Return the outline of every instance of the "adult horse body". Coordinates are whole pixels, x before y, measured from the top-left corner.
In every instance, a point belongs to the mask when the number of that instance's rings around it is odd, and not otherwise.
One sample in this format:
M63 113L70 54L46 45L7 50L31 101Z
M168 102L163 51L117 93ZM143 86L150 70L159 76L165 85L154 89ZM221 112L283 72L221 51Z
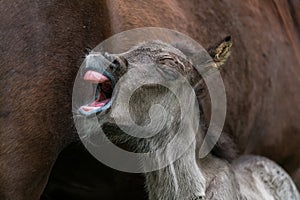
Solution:
M72 84L86 47L93 47L99 42L111 35L128 29L147 26L156 26L174 29L187 34L206 46L228 34L233 35L235 46L230 61L224 70L223 77L227 91L228 109L225 131L233 133L242 152L265 155L281 164L293 177L299 185L300 152L298 146L300 139L300 91L298 87L300 83L299 73L300 69L300 46L299 27L300 17L296 10L300 8L300 3L295 1L283 2L276 1L260 2L231 0L218 2L194 0L186 1L132 1L109 1L105 2L91 1L49 1L45 3L34 1L25 2L16 0L2 2L0 6L1 36L1 96L0 118L1 128L0 171L0 199L38 199L46 183L50 171L60 151L75 138L71 116L71 98ZM64 163L63 154L59 162ZM75 172L77 166L73 165ZM66 162L72 163L72 159Z
M72 127L71 102L72 84L86 47L96 45L98 41L104 38L104 24L101 20L106 14L98 11L106 9L101 8L102 4L97 1L58 1L54 0L48 1L26 1L17 0L13 1L1 1L0 6L0 40L1 57L0 124L1 130L0 155L0 199L18 200L23 199L39 199L47 181L51 169L60 151L75 138L76 133Z

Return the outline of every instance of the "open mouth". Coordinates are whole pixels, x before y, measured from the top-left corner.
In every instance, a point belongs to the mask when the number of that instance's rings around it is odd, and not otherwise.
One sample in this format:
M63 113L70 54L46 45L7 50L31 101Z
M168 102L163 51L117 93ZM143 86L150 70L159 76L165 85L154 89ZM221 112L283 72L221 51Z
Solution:
M95 97L93 101L87 104L80 107L79 110L80 113L86 116L90 116L104 111L110 108L112 102L111 101L113 90L115 83L114 77L109 73L110 72L105 71L102 73L90 70L86 72L84 76L84 80L93 84L94 89Z

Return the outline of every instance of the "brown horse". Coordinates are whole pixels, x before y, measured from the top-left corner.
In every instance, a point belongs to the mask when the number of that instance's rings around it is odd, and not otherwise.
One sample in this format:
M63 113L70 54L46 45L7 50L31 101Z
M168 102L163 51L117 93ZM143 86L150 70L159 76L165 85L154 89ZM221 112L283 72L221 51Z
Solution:
M106 37L108 25L104 26L102 19L107 19L104 6L97 1L59 1L53 0L45 2L41 1L26 1L16 0L14 1L1 1L0 8L1 12L0 16L1 81L0 129L1 133L0 152L0 199L18 200L25 199L39 199L45 186L52 167L60 151L75 138L76 134L73 125L71 111L71 104L72 84L86 48L95 46L98 42Z
M298 145L300 138L299 114L300 110L300 91L298 87L300 79L297 75L300 70L300 45L299 28L300 16L296 11L300 6L299 2L292 1L286 2L275 0L267 2L240 1L236 0L222 1L202 1L198 0L182 1L139 1L110 1L104 2L94 1L59 1L53 0L43 3L39 1L24 1L16 0L1 2L0 27L1 70L0 111L1 144L0 155L0 199L39 199L47 181L51 169L60 151L76 138L76 134L73 125L71 113L71 96L73 81L87 47L92 48L104 39L116 33L136 27L155 26L170 28L187 34L198 41L206 47L228 34L233 35L235 46L231 58L223 72L228 101L228 110L225 131L233 134L242 153L255 153L267 156L282 165L293 177L296 183L300 184L299 169L300 163ZM112 190L111 193L124 192L123 182L130 180L126 174L122 174L120 181L106 176L96 184L86 184L87 179L76 179L74 175L65 179L54 174L52 180L58 177L63 181L73 183L69 188L81 188L85 191L98 187L103 182L103 192L110 185L118 185L119 190ZM83 164L74 169L78 160L90 161L86 153L79 153L80 157L75 159L64 159L64 155L69 158L73 151L72 147L63 154L53 171L65 175L70 171L83 174ZM96 168L115 175L116 179L120 177L118 173L99 164ZM65 166L65 163L75 163L72 170L66 169L62 172L56 167ZM119 198L108 193L110 199ZM80 187L85 184L92 187ZM208 97L203 103L208 104ZM89 165L95 165L92 160ZM205 110L208 116L210 111Z

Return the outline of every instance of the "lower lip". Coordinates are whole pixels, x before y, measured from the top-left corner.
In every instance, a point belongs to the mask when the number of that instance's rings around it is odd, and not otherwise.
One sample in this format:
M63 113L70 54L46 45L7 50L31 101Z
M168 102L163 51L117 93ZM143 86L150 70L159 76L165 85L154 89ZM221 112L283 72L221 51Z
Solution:
M112 102L111 98L106 104L100 107L92 107L87 105L83 106L82 105L79 109L79 113L87 117L95 116L97 114L103 112L107 110L111 107Z

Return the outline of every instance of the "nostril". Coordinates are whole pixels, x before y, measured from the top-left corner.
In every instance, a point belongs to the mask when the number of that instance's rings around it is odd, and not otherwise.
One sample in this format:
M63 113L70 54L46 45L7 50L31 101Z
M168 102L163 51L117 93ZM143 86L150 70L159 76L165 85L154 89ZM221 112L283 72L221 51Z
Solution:
M121 67L116 63L114 62L110 65L109 66L110 70L114 72L117 71L121 70L119 68Z
M111 62L110 66L109 64L109 68L112 72L119 71L120 71L120 64L118 60L113 60L115 61Z
M111 63L113 64L112 67L116 70L120 70L121 63L120 62L118 59L116 59Z
M120 68L125 69L126 69L128 65L128 61L122 56L119 56L115 58L112 63L111 69L112 69L116 71L120 71L122 69Z
M118 55L113 55L106 52L103 54L106 59L110 62L109 69L113 72L119 71L123 70L122 71L126 70L128 66L128 62L127 59L122 56Z
M199 196L193 199L194 200L204 200L206 198L203 196Z

